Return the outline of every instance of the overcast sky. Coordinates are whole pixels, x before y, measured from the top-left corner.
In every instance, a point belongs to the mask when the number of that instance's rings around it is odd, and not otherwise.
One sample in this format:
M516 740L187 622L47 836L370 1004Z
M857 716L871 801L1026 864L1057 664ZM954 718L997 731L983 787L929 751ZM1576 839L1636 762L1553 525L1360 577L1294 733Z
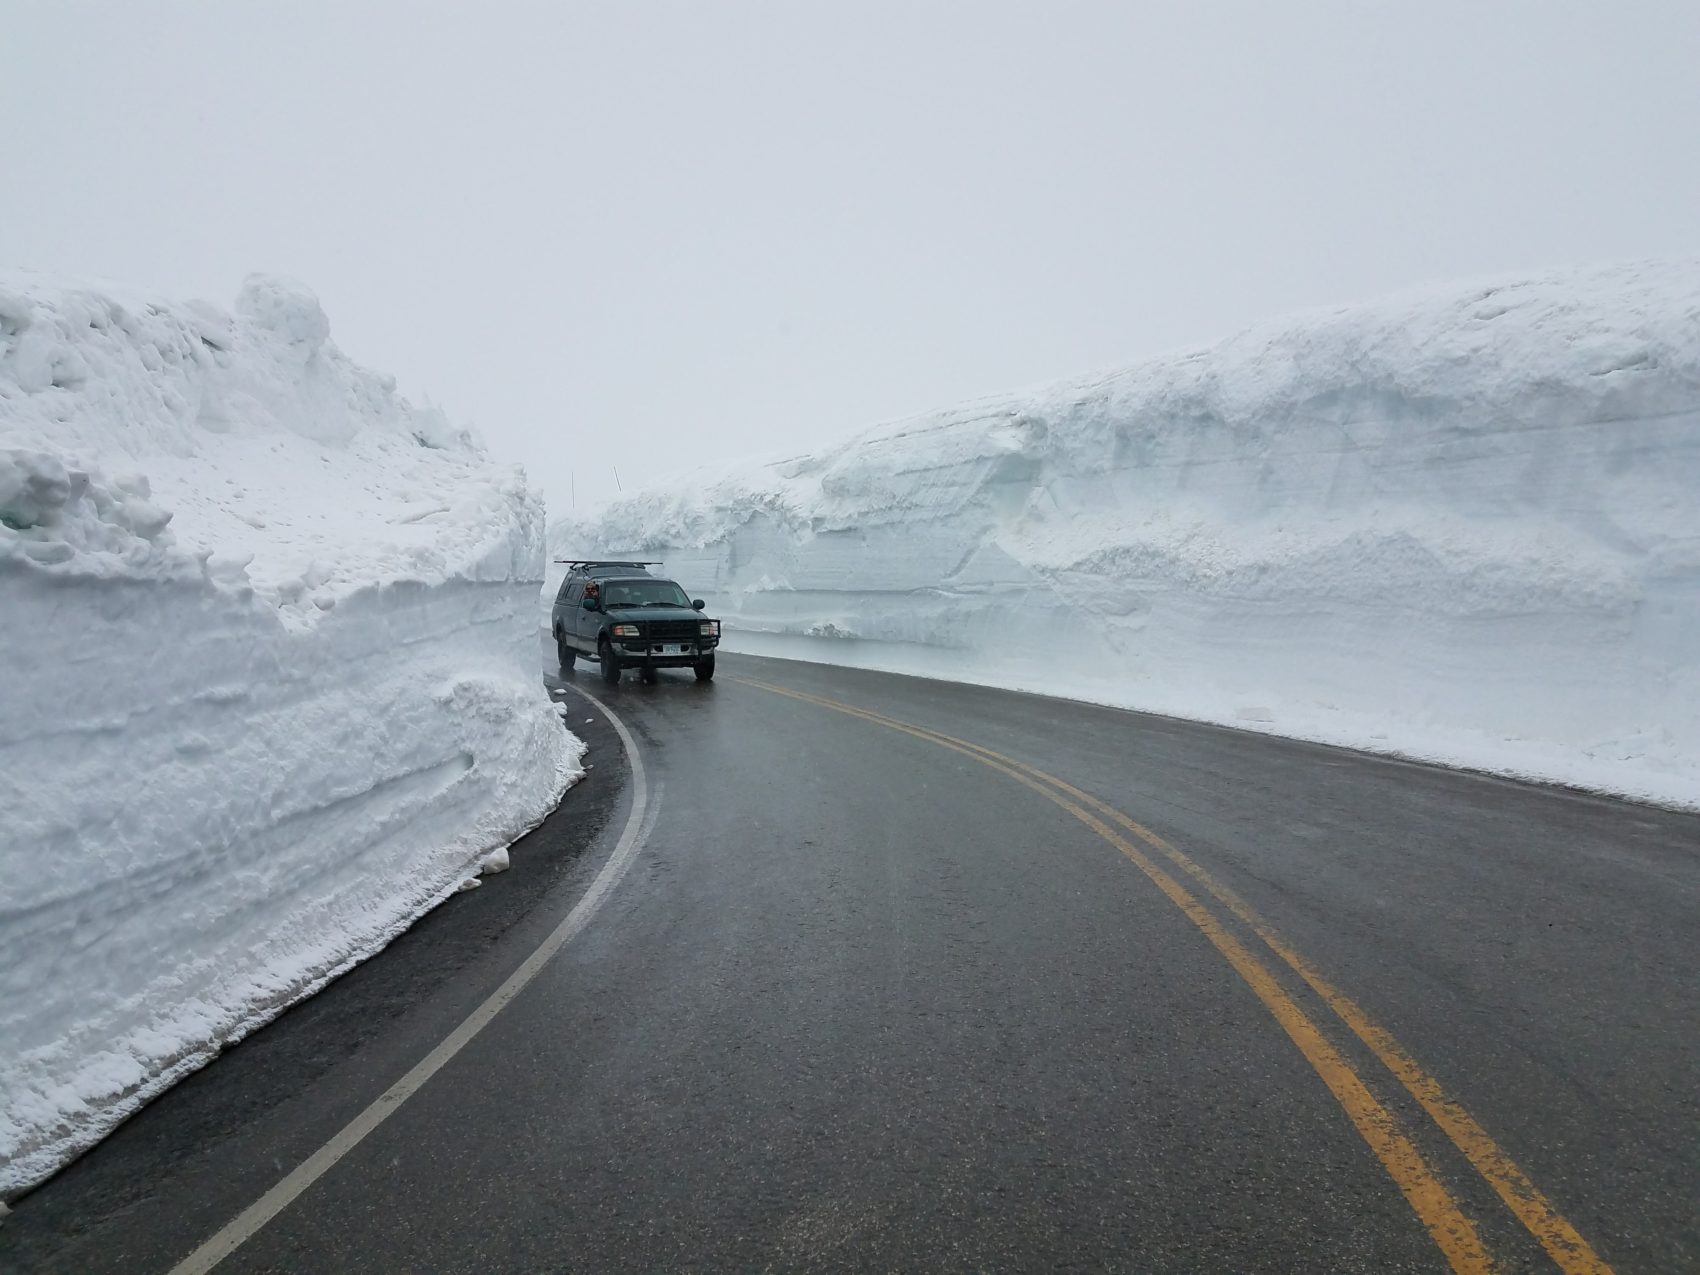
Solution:
M1220 337L1269 314L1438 279L1578 261L1700 252L1700 3L1068 3L480 4L251 2L0 3L0 263L107 278L227 305L250 270L293 274L320 293L341 347L482 432L497 454L523 461L561 509L651 471L824 442L860 426Z

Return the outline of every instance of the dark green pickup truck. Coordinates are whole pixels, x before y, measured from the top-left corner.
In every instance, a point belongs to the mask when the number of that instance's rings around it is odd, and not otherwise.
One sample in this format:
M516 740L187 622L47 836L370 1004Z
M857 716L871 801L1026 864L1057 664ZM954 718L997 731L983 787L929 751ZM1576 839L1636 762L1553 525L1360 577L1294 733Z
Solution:
M659 668L692 668L699 682L713 679L720 629L719 621L703 616L704 601L692 601L676 582L651 575L648 568L658 563L584 560L565 560L569 568L552 606L551 624L562 672L570 672L579 656L598 661L604 681L617 683L623 669L638 669L644 681L653 681Z

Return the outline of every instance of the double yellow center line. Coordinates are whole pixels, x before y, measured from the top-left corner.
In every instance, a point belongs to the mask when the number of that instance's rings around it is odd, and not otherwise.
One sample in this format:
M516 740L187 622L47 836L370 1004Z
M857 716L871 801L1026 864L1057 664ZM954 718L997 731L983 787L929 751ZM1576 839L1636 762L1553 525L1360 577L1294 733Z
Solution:
M1182 881L1147 852L1152 850L1224 907L1300 977L1420 1104L1566 1275L1610 1275L1610 1268L1471 1115L1390 1034L1324 978L1243 901L1172 844L1118 810L1058 778L988 748L859 707L755 679L734 677L736 682L859 718L960 753L1026 786L1068 812L1119 851L1176 905L1233 967L1313 1067L1395 1183L1455 1272L1490 1272L1499 1269L1474 1224L1397 1121L1257 955L1219 920Z

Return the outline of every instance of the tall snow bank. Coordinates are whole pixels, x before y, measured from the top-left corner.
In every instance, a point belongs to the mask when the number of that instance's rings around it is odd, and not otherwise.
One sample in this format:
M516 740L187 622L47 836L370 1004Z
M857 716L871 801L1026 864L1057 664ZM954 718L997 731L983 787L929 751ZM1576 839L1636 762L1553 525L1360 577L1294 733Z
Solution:
M1694 805L1700 791L1700 260L1600 266L1405 294L1374 304L1299 314L1257 326L1214 347L1151 360L1113 375L876 428L821 452L696 478L619 500L598 521L556 527L557 550L638 552L658 558L725 617L729 647L1008 685Z
M493 464L473 438L396 396L392 381L355 366L328 341L329 324L312 294L280 279L249 278L232 313L19 274L0 274L0 936L0 1192L36 1182L165 1085L381 945L549 811L576 772L581 746L563 730L536 677L535 598L543 568L544 510L518 471Z

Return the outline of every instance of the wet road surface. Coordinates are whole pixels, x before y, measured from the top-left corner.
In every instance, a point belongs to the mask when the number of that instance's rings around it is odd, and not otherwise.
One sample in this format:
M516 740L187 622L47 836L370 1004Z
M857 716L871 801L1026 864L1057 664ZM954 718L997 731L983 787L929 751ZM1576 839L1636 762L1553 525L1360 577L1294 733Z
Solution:
M1075 1270L1194 1271L1693 1270L1700 1256L1700 818L1091 705L863 671L725 655L712 685L679 674L607 688L590 665L549 681L595 767L549 822L513 849L514 870L443 906L382 954L193 1076L23 1201L0 1231L0 1270L168 1272L328 1143L487 1000L607 873L626 834L632 857L586 924L452 1057L217 1265L219 1271ZM582 688L626 727L645 773L642 819L619 732Z

